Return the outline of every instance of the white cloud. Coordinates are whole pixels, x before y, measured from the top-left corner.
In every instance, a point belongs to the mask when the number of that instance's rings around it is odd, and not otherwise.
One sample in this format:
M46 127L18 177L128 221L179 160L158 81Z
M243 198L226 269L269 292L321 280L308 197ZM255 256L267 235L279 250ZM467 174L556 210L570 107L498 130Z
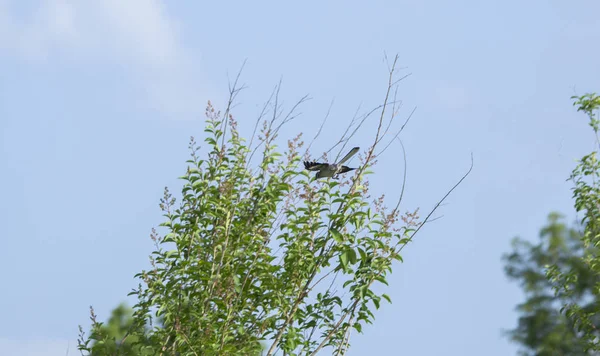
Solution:
M0 355L38 356L55 356L76 355L80 354L77 348L77 342L74 340L50 340L13 340L4 338L0 338Z
M0 0L0 50L35 63L43 63L58 56L67 54L68 60L91 61L95 64L100 64L104 61L115 63L122 67L138 81L147 92L146 102L166 114L176 116L202 111L197 105L200 93L197 60L183 44L177 30L177 22L168 12L161 0L43 0L37 8L24 9L21 0Z
M0 48L9 52L23 55L30 60L41 60L45 59L50 48L59 45L63 42L71 40L75 32L73 25L73 9L67 2L58 0L42 2L38 8L32 9L20 9L17 5L23 5L12 1L0 0ZM23 12L30 10L30 14L24 18L18 18L19 9Z

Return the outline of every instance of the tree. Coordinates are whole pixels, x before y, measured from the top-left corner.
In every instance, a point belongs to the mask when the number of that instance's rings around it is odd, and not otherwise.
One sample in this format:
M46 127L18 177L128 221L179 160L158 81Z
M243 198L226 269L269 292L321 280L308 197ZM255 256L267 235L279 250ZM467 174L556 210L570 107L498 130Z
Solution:
M131 293L139 299L133 308L133 323L120 343L139 335L139 350L150 354L189 355L260 354L264 342L267 356L279 350L287 355L314 354L327 348L332 354L342 355L347 350L352 329L361 332L363 326L374 321L373 308L379 308L382 300L391 301L389 295L374 293L373 286L377 283L385 284L393 262L402 260L400 253L427 221L433 211L421 222L416 211L400 214L401 194L390 210L384 205L384 196L371 200L367 178L376 161L397 138L405 124L393 135L387 135L397 113L393 92L398 82L394 77L397 56L391 67L387 90L383 104L363 116L353 119L341 138L328 152L339 146L343 154L347 143L368 118L377 113L373 141L364 151L360 168L343 180L314 180L307 171L298 168L301 157L299 150L304 145L300 135L288 141L285 154L278 153L275 142L281 127L295 117L295 110L305 97L285 115L278 101L279 86L256 122L255 129L263 122L256 146L252 137L248 146L240 135L231 108L238 91L236 78L227 107L222 115L209 102L206 111L206 158L201 158L200 148L192 137L190 144L191 155L186 173L181 177L184 183L179 205L167 188L160 205L164 213L163 234L153 230L151 237L155 244L151 259L152 269L137 274L141 285ZM91 337L81 334L80 351L90 351L90 346L104 341L96 331L99 327L93 316ZM267 108L272 108L272 118L265 120ZM253 169L253 157L258 151L260 155Z
M542 229L539 243L535 245L518 238L513 240L513 252L504 256L506 274L512 279L519 281L526 294L526 301L516 307L520 314L518 326L507 333L512 340L520 344L524 355L584 355L597 354L600 349L600 260L598 248L600 244L600 175L600 166L597 160L597 149L581 159L569 178L574 184L573 193L576 211L583 213L583 218L579 221L577 229L567 228L559 214L550 214L548 225ZM578 97L573 97L578 110L587 114L599 146L598 133L600 123L596 110L600 107L600 98L595 94L586 94Z
M136 330L132 332L134 325L133 310L125 304L121 304L112 311L111 316L106 323L95 322L96 326L90 336L90 339L99 340L89 347L90 355L113 355L118 353L122 355L151 355L147 352L143 351L143 345L147 344L146 330ZM132 336L125 339L125 337L129 332ZM78 341L85 343L84 339ZM94 315L93 308L90 312Z
M563 216L557 213L550 213L547 225L540 230L539 243L535 244L520 238L514 238L512 242L512 252L504 255L505 271L508 277L518 282L525 293L526 300L517 306L517 310L520 314L517 327L507 332L511 340L522 346L521 355L585 355L585 341L580 333L576 330L572 321L559 311L563 304L575 301L589 309L595 302L590 300L593 286L600 281L599 277L593 273L583 261L585 247L581 240L582 236L578 228L567 228ZM572 270L578 277L571 294L555 293L553 285L546 277L546 266L551 264L556 266L561 270Z
M583 226L582 242L584 247L584 253L581 259L594 278L600 278L600 257L598 250L600 243L600 164L598 160L598 148L580 160L569 178L573 183L573 197L575 201L575 210L583 215L581 222ZM565 302L562 309L573 322L585 341L585 349L592 352L600 352L600 335L598 331L600 324L600 283L595 279L591 289L590 303L585 304L576 299ZM557 293L563 293L568 296L576 295L579 276L576 269L565 270L553 263L548 266L547 277L553 284ZM596 144L600 147L598 132L600 128L600 119L597 112L600 107L600 96L594 93L590 93L580 96L574 96L574 105L588 116L589 124L596 136Z

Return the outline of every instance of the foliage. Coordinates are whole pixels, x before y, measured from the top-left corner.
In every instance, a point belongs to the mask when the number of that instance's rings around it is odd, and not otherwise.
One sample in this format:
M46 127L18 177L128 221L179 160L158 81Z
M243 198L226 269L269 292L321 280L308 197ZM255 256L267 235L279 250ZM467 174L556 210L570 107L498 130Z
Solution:
M591 287L591 303L585 304L575 299L564 303L562 310L573 322L585 341L585 349L592 352L600 352L600 340L597 328L600 324L599 316L600 284L596 279L600 274L600 257L597 252L600 245L600 165L597 158L598 148L580 160L569 178L574 183L573 196L575 200L575 210L584 216L580 219L584 227L582 241L585 248L581 259L585 266L594 276L594 283ZM563 270L553 263L548 266L547 278L554 283L557 294L564 294L568 296L576 295L580 277L577 269ZM597 111L600 107L600 97L594 93L577 97L573 97L575 105L588 116L589 122L596 136L596 143L600 145L598 138L599 123Z
M302 143L298 140L290 141L286 161L282 161L270 138L273 133L267 127L262 131L265 148L257 175L247 169L249 150L240 138L232 117L228 121L229 137L225 139L225 127L220 115L209 104L207 111L206 142L211 150L206 160L197 156L198 147L192 139L190 167L184 176L183 201L178 207L167 189L162 204L166 220L162 225L169 230L164 236L152 235L158 245L152 259L153 269L139 274L145 285L133 293L139 297L135 316L139 327L150 322L151 311L165 320L164 327L153 329L149 336L151 342L141 349L151 353L214 354L256 354L260 352L260 340L272 338L271 354L277 347L289 354L302 351L312 352L325 346L334 346L339 352L345 348L346 336L352 326L360 330L362 324L372 322L373 315L368 303L378 306L383 296L375 294L370 288L375 281L385 282L385 276L391 269L391 260L400 258L394 246L409 233L408 229L392 229L398 214L384 214L383 210L373 211L364 200L366 187L358 177L346 192L339 191L345 185L334 181L312 186L308 175L295 169L301 158L296 150ZM342 290L350 295L346 303L329 288L310 296L320 281L332 273L340 273L349 276Z
M513 251L503 256L506 275L519 283L527 299L516 307L520 315L517 327L507 332L513 342L520 344L522 355L585 355L585 341L582 334L577 332L572 321L560 312L560 307L569 302L575 302L587 309L595 307L595 301L590 298L593 286L600 281L600 277L592 272L582 259L585 249L580 231L566 226L561 215L557 213L550 213L547 225L540 230L539 243L535 244L520 238L514 238L512 242ZM554 293L553 285L546 277L546 267L550 263L562 271L573 271L578 277L573 286L573 293Z
M96 322L93 308L91 312L95 325L89 339L98 340L92 346L83 336L83 332L80 326L80 333L82 333L82 338L78 341L87 347L91 355L112 355L117 354L117 349L120 355L150 355L150 353L143 351L143 345L147 344L146 332L143 328L133 331L130 330L134 327L133 310L122 303L112 311L111 316L106 323ZM131 337L124 338L129 332Z
M373 310L379 308L383 300L390 302L390 296L373 291L377 283L386 285L394 261L401 261L401 250L421 227L417 212L400 215L401 195L393 209L386 208L383 196L374 200L370 197L367 177L376 160L398 135L404 126L388 140L387 146L375 152L385 138L397 111L390 96L398 82L394 78L394 60L383 105L352 122L340 140L331 149L341 144L341 150L372 113L379 112L373 141L365 151L360 167L351 179L315 181L306 171L299 169L301 141L300 135L289 141L283 154L278 151L275 142L281 127L295 117L294 108L285 116L276 97L265 108L272 106L273 118L266 121L262 113L255 126L262 122L257 146L247 145L239 133L230 109L238 90L234 84L227 109L222 114L209 103L206 110L205 142L206 156L201 158L200 148L192 137L190 144L191 155L186 173L181 177L184 183L179 204L166 188L161 204L165 219L161 225L166 231L161 234L154 230L151 235L156 247L151 257L152 268L137 274L141 285L130 294L138 298L133 314L134 322L122 340L136 338L145 342L134 342L140 352L156 355L221 355L230 354L259 355L265 344L267 356L279 351L287 355L313 355L326 348L330 354L342 355L348 349L351 330L361 332L364 325L374 322ZM81 336L80 351L95 351L90 346L107 341L96 331L102 326L93 319L91 337ZM261 151L255 168L252 159L260 147Z

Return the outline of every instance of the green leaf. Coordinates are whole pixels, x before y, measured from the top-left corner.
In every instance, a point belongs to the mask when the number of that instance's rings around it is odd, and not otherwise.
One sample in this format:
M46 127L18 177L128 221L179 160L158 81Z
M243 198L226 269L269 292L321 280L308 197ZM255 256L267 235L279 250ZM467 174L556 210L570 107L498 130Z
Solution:
M333 237L336 242L341 243L342 243L344 239L343 240L343 235L336 229L335 228L331 228L330 231L331 236Z
M348 260L348 258L347 251L344 251L340 256L340 261L344 270L347 268Z
M174 233L169 233L163 238L163 242L167 243L168 242L173 242L177 240L178 234Z
M195 181L192 185L192 187L196 188L197 187L205 183L205 181L203 180L199 180Z
M165 257L168 258L172 257L179 254L179 251L177 250L171 250L167 252Z
M358 247L358 250L360 255L360 259L363 261L365 261L367 259L367 255L365 251L362 248Z
M355 250L351 247L347 247L345 253L347 254L348 258L348 260L352 265L356 263L357 261L357 256Z
M354 323L353 327L360 333L362 333L362 326L361 324L357 322L358 323Z
M392 302L390 297L386 294L382 294L381 296L389 302L387 303L390 303L391 305Z
M385 284L387 286L389 285L385 278L382 276L380 275L375 277L375 280L379 281L381 283Z

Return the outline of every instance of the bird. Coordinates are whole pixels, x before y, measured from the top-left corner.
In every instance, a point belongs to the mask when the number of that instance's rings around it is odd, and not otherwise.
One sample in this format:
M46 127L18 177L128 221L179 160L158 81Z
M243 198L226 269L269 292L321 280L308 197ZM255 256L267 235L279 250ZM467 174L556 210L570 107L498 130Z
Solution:
M304 161L304 165L306 170L313 171L317 171L315 178L329 178L338 179L339 174L348 172L357 169L355 168L350 168L342 164L348 160L359 151L359 147L355 147L350 150L348 154L341 159L338 163L331 164L327 163L323 163L308 161Z

